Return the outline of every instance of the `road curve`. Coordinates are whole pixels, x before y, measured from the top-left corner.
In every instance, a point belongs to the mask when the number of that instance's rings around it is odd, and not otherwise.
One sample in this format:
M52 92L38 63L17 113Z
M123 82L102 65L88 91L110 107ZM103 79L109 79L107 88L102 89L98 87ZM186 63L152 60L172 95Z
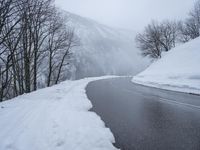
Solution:
M130 78L117 78L115 79L110 79L91 82L86 89L88 98L92 101L93 107L91 111L95 111L102 119L105 122L106 126L110 128L114 135L116 141L115 146L123 150L200 150L200 96L198 96L181 93L163 90L143 86L132 83Z

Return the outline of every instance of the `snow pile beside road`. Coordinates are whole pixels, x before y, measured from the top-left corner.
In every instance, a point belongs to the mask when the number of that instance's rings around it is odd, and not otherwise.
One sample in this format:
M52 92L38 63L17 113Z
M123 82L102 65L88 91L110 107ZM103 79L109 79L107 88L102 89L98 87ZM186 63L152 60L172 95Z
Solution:
M175 48L168 52L159 60L153 63L151 66L141 73L134 77L132 81L136 83L165 89L178 91L183 92L191 93L200 94L200 38L198 38L194 40Z
M111 144L114 143L114 138L108 127L107 129L101 119L95 113L88 111L92 106L85 93L85 86L91 81L107 78L109 77L102 77L100 78L91 78L74 81L67 81L53 87L47 88L28 94L18 97L12 100L0 103L0 150L115 150L116 148Z

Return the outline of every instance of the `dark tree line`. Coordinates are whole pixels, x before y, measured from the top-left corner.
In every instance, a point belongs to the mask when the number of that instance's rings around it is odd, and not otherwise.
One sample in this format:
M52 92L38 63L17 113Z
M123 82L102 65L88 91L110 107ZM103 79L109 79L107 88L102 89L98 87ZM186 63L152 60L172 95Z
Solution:
M200 0L198 0L195 4L193 9L190 12L188 18L184 21L166 21L159 23L155 21L151 21L153 22L147 26L144 31L136 36L136 42L138 47L141 51L142 56L149 56L149 57L154 59L161 58L162 56L162 52L171 50L173 48L178 44L176 43L184 43L196 38L200 36Z
M67 64L69 64L70 50L78 44L78 43L74 35L74 31L66 25L67 18L54 6L54 0L0 0L0 101L1 101L26 93L37 90L39 88L56 84L66 79Z

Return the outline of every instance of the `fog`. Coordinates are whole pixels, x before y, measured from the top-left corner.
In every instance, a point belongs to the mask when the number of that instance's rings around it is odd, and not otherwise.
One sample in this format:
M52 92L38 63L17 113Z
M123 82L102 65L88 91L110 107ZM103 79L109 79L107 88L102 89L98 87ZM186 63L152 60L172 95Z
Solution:
M107 25L115 27L131 29L137 31L142 29L147 24L152 20L160 20L170 19L174 20L181 19L185 18L193 5L195 0L55 0L57 6L63 9L80 15L86 17L91 18L100 22Z
M150 60L142 58L140 52L135 43L135 37L136 33L141 31L149 23L153 20L157 20L160 21L168 19L173 20L178 20L186 18L194 4L195 0L55 0L57 6L69 12L71 12L68 18L70 23L75 29L77 36L81 42L81 47L72 52L75 57L73 65L74 63L76 69L72 69L71 73L73 78L81 78L91 76L96 76L112 74L117 75L134 75L144 70L150 64ZM120 29L110 28L102 24L104 24L113 27L122 28ZM95 23L87 17L97 21Z
M72 50L73 56L72 62L71 77L73 79L78 79L86 77L108 75L134 75L138 73L147 67L150 61L141 57L139 51L136 47L134 43L135 32L119 29L111 28L107 26L101 24L89 19L70 13L65 13L68 17L68 24L75 29L76 36L80 39L80 46L76 47Z

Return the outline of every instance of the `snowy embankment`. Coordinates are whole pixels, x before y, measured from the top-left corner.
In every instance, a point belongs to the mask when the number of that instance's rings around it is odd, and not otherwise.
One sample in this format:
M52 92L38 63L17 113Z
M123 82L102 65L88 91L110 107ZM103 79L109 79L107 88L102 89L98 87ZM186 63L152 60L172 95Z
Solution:
M191 41L187 43L177 47L168 52L159 60L153 63L151 66L141 73L134 77L132 81L135 83L165 89L183 92L189 93L200 94L200 38Z
M85 88L89 82L110 77L102 77L100 78L91 78L74 81L67 81L53 87L47 88L28 94L18 97L12 100L0 103L0 150L74 150L112 150L117 149L111 144L114 143L114 138L109 129L105 127L103 121L93 112L88 111L92 106L85 93Z

